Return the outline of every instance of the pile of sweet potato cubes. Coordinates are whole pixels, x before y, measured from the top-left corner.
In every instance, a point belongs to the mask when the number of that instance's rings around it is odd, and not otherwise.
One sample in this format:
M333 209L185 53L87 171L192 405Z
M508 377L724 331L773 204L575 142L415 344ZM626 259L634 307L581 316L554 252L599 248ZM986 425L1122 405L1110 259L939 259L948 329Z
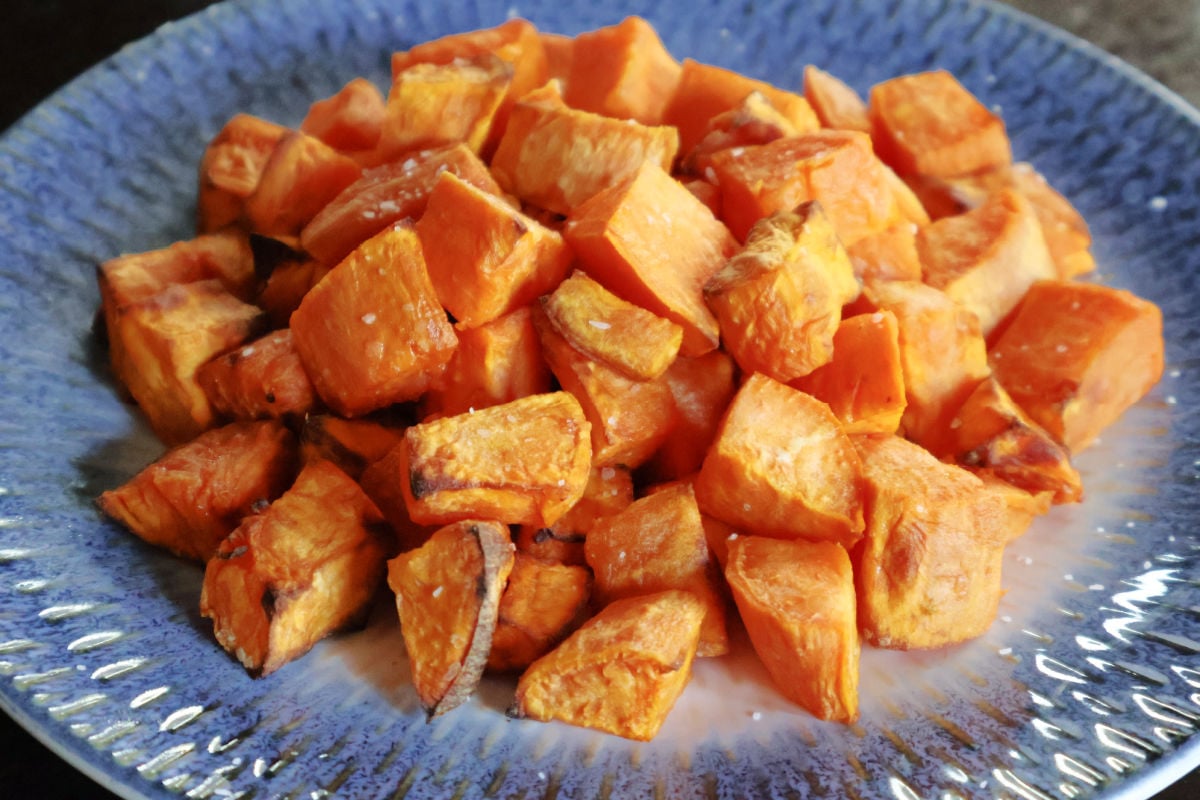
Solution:
M512 713L588 726L635 739L652 738L687 682L694 658L726 654L729 624L740 623L781 692L820 719L855 720L860 642L891 648L937 648L980 635L997 613L1003 548L1052 504L1081 500L1080 479L1070 460L1160 378L1163 351L1159 309L1127 293L1077 279L1093 268L1087 225L1029 165L1014 164L1003 123L945 71L902 76L875 86L866 102L833 76L808 67L802 94L669 54L647 22L633 18L574 38L542 33L522 19L397 52L388 96L363 79L314 104L298 130L239 114L212 141L201 159L197 238L104 263L98 271L113 372L171 450L125 485L101 496L100 507L144 539L206 564L201 605L220 643L254 673L269 673L363 615L388 577L420 701L432 716L469 698L485 670L520 672Z

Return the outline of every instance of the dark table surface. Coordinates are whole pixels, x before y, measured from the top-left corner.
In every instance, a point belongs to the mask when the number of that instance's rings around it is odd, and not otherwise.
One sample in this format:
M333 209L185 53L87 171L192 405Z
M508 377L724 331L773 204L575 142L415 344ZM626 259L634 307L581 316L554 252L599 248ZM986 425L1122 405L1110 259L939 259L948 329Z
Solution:
M6 128L51 92L126 43L148 34L163 22L190 14L210 4L207 0L18 0L6 4L0 45L0 129ZM1133 64L1200 107L1200 0L1010 0L1012 5L1070 31ZM109 798L114 797L60 759L10 719L0 713L0 798ZM1158 795L1155 800L1195 800L1200 797L1200 774L1198 770Z

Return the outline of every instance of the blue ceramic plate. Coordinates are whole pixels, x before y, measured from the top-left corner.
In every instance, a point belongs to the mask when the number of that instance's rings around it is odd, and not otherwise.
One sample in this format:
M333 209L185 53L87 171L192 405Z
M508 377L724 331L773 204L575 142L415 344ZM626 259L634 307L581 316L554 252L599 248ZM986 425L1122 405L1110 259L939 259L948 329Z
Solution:
M0 704L82 770L128 797L662 798L919 797L1144 797L1200 762L1200 575L1197 570L1200 320L1200 114L1114 59L1018 15L985 4L947 0L677 1L580 4L535 0L515 6L480 0L417 3L410 0L248 0L171 25L86 74L21 121L0 143L0 528ZM365 631L331 640L266 680L253 680L216 645L197 611L200 571L150 549L99 517L91 501L97 493L126 479L160 451L134 411L119 400L93 342L94 264L122 252L156 248L191 234L196 165L205 143L236 110L296 124L311 100L329 94L354 75L386 80L388 53L433 37L526 15L545 30L572 33L615 22L629 12L650 18L672 51L798 88L803 65L813 61L863 89L896 73L947 67L1006 118L1018 157L1033 161L1092 221L1100 281L1132 289L1164 307L1169 361L1162 385L1078 461L1090 496L1082 506L1058 509L1010 548L1001 617L983 638L961 647L926 653L866 652L862 664L862 721L852 728L820 723L779 698L751 658L704 662L656 741L640 745L591 732L504 718L512 685L490 680L469 705L428 725L416 705L393 615L384 604Z

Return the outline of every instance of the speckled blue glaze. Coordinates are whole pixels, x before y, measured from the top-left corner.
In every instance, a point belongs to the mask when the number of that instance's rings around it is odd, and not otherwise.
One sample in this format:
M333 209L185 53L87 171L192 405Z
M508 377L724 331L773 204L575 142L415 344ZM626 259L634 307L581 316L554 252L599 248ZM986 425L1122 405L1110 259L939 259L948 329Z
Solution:
M220 6L162 30L98 66L23 119L0 140L0 533L0 705L86 772L127 797L692 798L878 797L1143 797L1200 762L1200 575L1197 570L1200 301L1200 114L1120 63L1043 25L988 4L950 0L567 3L381 0L248 1ZM200 571L144 546L96 514L94 495L125 480L160 451L135 412L118 399L92 335L95 263L121 253L160 247L192 232L196 164L206 141L238 110L294 125L309 104L358 74L385 82L390 52L447 33L490 25L518 13L549 31L573 33L617 21L631 12L651 19L674 55L720 64L796 89L805 63L817 63L860 89L900 72L947 67L1006 118L1018 158L1033 161L1092 222L1100 281L1132 289L1164 307L1168 374L1152 394L1078 461L1090 496L1080 508L1058 509L1010 549L1000 621L977 642L933 654L864 653L862 721L851 729L817 722L774 698L753 661L703 665L656 742L637 745L594 733L504 719L511 683L489 681L470 705L427 725L407 684L404 653L385 599L366 631L337 638L265 680L252 680L216 646L197 612Z

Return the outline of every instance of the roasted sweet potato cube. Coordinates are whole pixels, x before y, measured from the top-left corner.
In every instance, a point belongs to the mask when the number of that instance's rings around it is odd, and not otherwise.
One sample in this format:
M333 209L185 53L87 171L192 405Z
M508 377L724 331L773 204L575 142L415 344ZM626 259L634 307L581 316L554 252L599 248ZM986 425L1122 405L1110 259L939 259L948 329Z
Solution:
M641 17L631 16L615 24L576 35L572 51L572 64L563 99L572 107L620 119L633 119L645 125L660 125L666 106L673 95L681 72L681 66L666 49L652 26Z
M633 477L627 468L616 466L596 467L592 466L583 496L568 511L551 526L522 525L516 537L517 550L542 560L572 565L586 565L584 546L587 534L599 520L617 513L634 501Z
M301 455L305 463L317 460L329 460L357 481L365 469L387 455L403 439L404 425L369 418L345 419L329 414L308 414L300 431Z
M425 212L416 225L430 277L441 304L456 319L458 329L477 327L525 305L552 289L566 276L573 258L560 233L546 227L509 205L506 201L445 171L429 196Z
M721 212L721 195L719 187L702 179L683 179L680 183L690 192L715 216Z
M648 381L633 379L599 361L588 357L574 348L551 325L539 307L534 312L534 322L539 332L543 356L562 388L578 400L590 424L593 463L600 466L617 465L634 468L647 461L667 437L676 420L673 396L664 376Z
M694 485L700 509L743 532L775 537L832 540L851 547L862 535L863 523L861 466L853 445L827 404L758 373L745 380L729 407Z
M654 737L689 680L706 606L688 592L672 590L614 601L546 655L534 662L522 675L518 683L512 715L544 721L555 720L590 728L645 742Z
M702 288L736 248L736 242L704 204L659 167L647 164L623 181L593 196L570 215L563 234L588 274L613 293L683 327L681 354L695 356L716 348L719 336L717 321L704 302Z
M450 416L488 407L551 390L551 374L542 357L538 335L534 326L530 309L525 306L478 327L458 331L458 346L444 373L420 399L421 418Z
M442 373L457 344L456 335L436 297L425 266L418 237L411 224L398 223L364 242L309 292L289 322L297 351L320 396L332 408L343 415L356 416L394 403L415 399Z
M102 493L97 502L102 511L147 542L164 547L180 556L203 562L214 555L220 542L240 524L242 518L258 510L260 505L275 499L292 483L297 467L297 450L294 436L278 422L238 422L204 432L190 441L171 449L122 486Z
M706 608L696 655L704 657L723 655L730 650L725 618L725 599L720 590L719 576L711 557L700 513L691 484L682 482L637 500L618 513L598 521L585 538L585 559L595 575L594 602L599 608L619 598L655 593L667 589L680 589L692 593Z
M379 513L354 481L327 461L306 465L291 488L261 513L247 518L220 546L206 568L200 603L201 614L213 620L215 635L219 643L250 671L266 675L307 652L315 643L331 633L363 620L384 576L386 542L378 532Z
M1011 397L1031 418L1074 453L1086 448L1100 433L1146 393L1161 377L1164 355L1161 311L1157 306L1126 291L1098 285L1066 281L1042 281L1034 284L991 350L991 361L996 377Z
M866 483L866 533L858 567L858 621L865 640L878 646L899 649L932 648L964 641L982 634L993 621L1002 592L1000 578L1003 549L1007 536L1008 513L1003 499L972 474L958 466L941 462L921 447L899 437L856 437Z
M985 471L1031 493L1051 492L1055 503L1080 502L1083 492L1081 478L1070 462L1070 453L1015 403L994 376L983 380L969 396L950 423L952 450L937 455L951 457L962 466Z
M388 444L395 443L381 455L377 455L377 450L361 452L362 466L358 479L360 485L368 496L376 505L393 530L396 543L396 552L401 553L422 546L440 526L415 523L409 513L403 488L404 460L403 429L386 429L380 437ZM364 434L370 432L357 429L352 435ZM354 420L355 425L363 425L363 420Z
M664 375L676 407L676 422L645 468L657 482L677 479L696 472L700 467L726 410L736 391L735 376L736 369L732 358L722 351L714 351L694 358L680 357L675 360Z
M899 328L895 315L888 310L870 314L862 314L843 319L833 338L833 358L828 364L790 384L828 404L847 434L893 434L897 432L907 403L900 355Z
M916 243L925 282L943 291L953 300L976 314L985 338L1010 313L1033 282L1057 277L1057 273L1032 206L1021 194L1013 190L1002 190L991 195L976 209L936 221L917 232Z
M498 619L487 664L488 670L499 671L522 670L550 650L586 618L592 581L591 573L584 567L543 561L518 550L508 582L501 597Z
M117 313L112 340L121 342L123 379L128 390L146 415L153 430L164 443L172 445L187 441L212 425L215 418L214 411L196 377L199 367L220 353L241 344L258 333L263 320L260 310L237 299L215 279L184 284L174 284L148 298L126 306Z
M197 228L200 233L212 232L243 220L245 202L255 191L267 162L279 141L289 132L288 128L248 114L237 114L229 120L208 145L200 162L197 213Z
M810 64L804 68L804 95L824 128L854 130L871 133L871 124L867 105L854 89L833 75Z
M414 686L421 703L430 718L444 714L466 701L475 690L487 662L497 624L501 598L514 562L514 549L506 526L494 521L464 520L437 530L422 547L403 553L388 562L388 582L395 595L401 630L410 662Z
M918 226L910 222L902 221L860 239L847 248L847 253L853 266L855 275L864 281L902 280L922 281L922 266L916 243Z
M664 113L664 123L679 128L681 152L689 153L705 134L713 117L737 107L753 92L759 92L801 132L814 131L819 128L819 121L805 98L795 93L782 90L769 84L720 67L685 59L676 89Z
M350 81L337 92L328 98L314 102L310 107L299 128L303 132L314 136L339 151L348 152L370 150L378 144L384 120L386 107L384 97L377 87L367 79L359 77Z
M214 410L220 415L233 419L302 418L316 403L316 394L295 349L291 331L285 328L270 333L213 359L199 368L195 376Z
M430 193L443 172L448 172L481 189L497 194L501 191L485 165L465 144L456 143L442 147L410 153L398 160L369 169L326 205L301 231L301 243L306 251L329 267L335 265L365 240L396 222L409 218L417 220L424 214Z
M271 236L280 235L295 236L330 201L361 175L361 169L358 164L315 137L299 132L291 132L280 139L264 167L259 181L253 193L246 200L245 213L252 231Z
M501 103L509 89L513 75L513 66L488 52L440 64L426 62L412 63L394 74L387 100L385 117L375 157L380 162L393 160L408 152L461 142L477 155L482 149Z
M314 259L286 260L273 268L258 294L256 302L266 313L273 328L284 328L288 326L291 315L299 306L305 296L329 271L330 267Z
M683 172L710 178L716 176L710 169L713 154L736 147L763 144L788 136L794 136L800 133L795 124L776 108L761 92L753 91L735 108L718 114L710 119L703 137L684 157L681 166Z
M969 470L981 479L987 488L1003 500L1006 511L1004 530L1004 542L1010 542L1025 534L1035 519L1049 511L1053 504L1053 491L1029 492L999 478L986 469L973 468Z
M744 240L754 222L777 211L787 211L808 200L819 200L844 245L849 246L862 237L882 230L899 219L895 191L886 169L872 151L870 137L858 131L822 130L797 136L780 138L767 144L724 150L712 156L712 169L722 190L722 219L738 240Z
M591 461L590 427L577 400L565 391L531 396L481 410L427 422L408 428L402 446L404 455L397 480L401 482L411 519L421 524L447 523L468 518L488 518L511 524L553 525L583 494Z
M844 548L833 542L786 541L752 536L731 540L725 575L754 649L778 688L787 697L820 719L851 723L857 719L860 645L856 616L856 599L851 561Z
M538 31L538 35L546 57L547 71L546 81L554 81L565 82L569 78L574 57L574 46L576 37L561 34Z
M542 298L541 305L548 321L574 348L633 379L651 380L663 374L677 356L682 337L682 327L616 296L579 270L559 284L552 294Z
M901 76L882 82L871 89L868 103L875 149L882 159L903 175L914 174L942 177L960 176L1011 164L1011 149L1003 121L986 107L948 72L939 70Z
M847 254L818 202L801 203L794 211L779 211L757 222L751 229L744 248L713 276L704 288L705 299L718 318L725 347L745 373L760 372L786 384L829 362L833 355L833 337L841 318L842 307L857 297L860 288Z

